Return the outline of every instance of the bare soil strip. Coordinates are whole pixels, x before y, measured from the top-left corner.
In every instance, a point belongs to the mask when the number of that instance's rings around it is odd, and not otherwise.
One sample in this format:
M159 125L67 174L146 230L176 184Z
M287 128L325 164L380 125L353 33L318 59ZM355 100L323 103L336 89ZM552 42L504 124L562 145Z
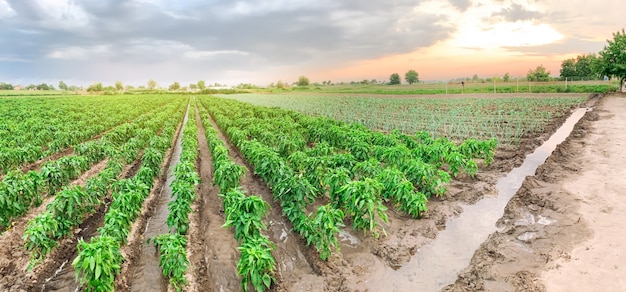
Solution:
M475 253L469 266L462 271L454 284L447 287L449 291L626 291L624 242L623 223L626 218L626 204L624 198L626 183L622 178L626 175L624 167L626 157L623 153L626 137L622 127L626 119L626 100L623 95L615 94L603 98L593 112L589 112L577 125L570 136L537 171L535 177L528 177L521 188L507 205L504 216L498 221L500 231L492 234Z

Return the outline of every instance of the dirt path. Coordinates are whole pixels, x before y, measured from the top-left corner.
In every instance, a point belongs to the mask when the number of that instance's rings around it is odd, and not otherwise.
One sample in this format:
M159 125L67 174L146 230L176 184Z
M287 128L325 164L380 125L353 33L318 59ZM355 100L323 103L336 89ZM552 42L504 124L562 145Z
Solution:
M446 290L457 291L626 291L626 236L623 224L626 220L626 189L625 170L626 157L622 149L626 143L626 133L621 129L626 121L626 95L610 95L600 101L593 112L589 112L578 124L566 142L562 143L543 166L537 170L536 176L527 178L522 187L507 205L504 216L497 222L501 230L492 234L475 253L469 266L460 273L455 284L448 286Z

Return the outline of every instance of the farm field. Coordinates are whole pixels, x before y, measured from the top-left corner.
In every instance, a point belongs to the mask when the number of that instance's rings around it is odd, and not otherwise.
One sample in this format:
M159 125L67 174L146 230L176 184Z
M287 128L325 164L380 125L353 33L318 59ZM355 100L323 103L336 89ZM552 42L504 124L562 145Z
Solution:
M220 95L220 97L229 98L264 106L284 108L315 116L322 116L350 123L360 123L371 129L387 132L396 129L404 133L413 134L419 131L428 131L438 137L443 136L455 141L461 141L470 137L478 139L496 138L500 144L511 144L518 145L524 135L540 133L555 119L562 118L571 108L579 105L587 99L588 94L573 94L522 94L502 95L482 94L450 95L421 95L405 96L337 94L248 94Z
M524 160L524 156L547 139L574 109L587 102L587 95L520 96L387 98L355 96L282 94L210 96L162 95L31 97L0 97L0 113L11 118L1 120L0 141L7 154L19 147L38 155L13 155L3 165L0 199L3 229L0 235L0 289L72 291L80 287L100 291L164 291L168 289L202 291L254 289L279 291L312 290L367 290L369 274L392 273L413 260L421 247L431 242L446 225L447 220L463 212L463 207L495 193L497 180ZM81 130L85 132L77 137L71 135Z

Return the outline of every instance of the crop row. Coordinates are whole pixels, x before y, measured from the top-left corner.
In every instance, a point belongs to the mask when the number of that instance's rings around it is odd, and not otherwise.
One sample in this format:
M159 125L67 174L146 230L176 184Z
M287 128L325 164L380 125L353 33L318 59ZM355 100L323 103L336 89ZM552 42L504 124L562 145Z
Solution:
M445 138L434 139L428 133L419 132L414 137L395 131L387 135L372 131L359 124L346 124L320 117L310 117L284 110L259 107L234 101L206 97L203 102L211 112L219 125L254 167L255 173L259 174L272 188L275 198L280 200L284 215L293 223L295 228L310 244L314 242L323 260L338 246L336 236L343 223L344 214L352 219L353 228L369 232L375 237L385 230L379 227L379 222L387 222L386 212L388 203L417 219L426 209L427 198L432 195L443 196L446 191L445 185L450 179L450 174L455 175L462 173L472 176L479 169L475 158L481 158L488 165L493 158L495 140L482 141L470 139L458 145ZM324 195L331 200L329 204L318 208L315 214L307 214L312 203Z
M163 130L161 125L180 109L179 105L172 103L165 111L149 116L150 120L136 122L131 125L141 129L141 131L133 131L136 135L130 138L119 148L123 150L117 153L112 146L106 152L101 150L100 155L94 151L98 148L89 148L94 152L89 155L98 157L106 155L109 159L105 168L95 176L87 180L85 187L79 186L66 187L56 195L53 201L46 206L46 211L38 215L29 221L24 234L25 247L30 253L30 268L43 260L46 255L57 245L58 240L66 236L83 221L85 217L94 212L97 207L103 203L103 199L108 195L110 189L117 183L117 179L122 170L122 166L138 158L140 151L147 145L158 145L162 148L167 146L169 142L161 137L157 136L158 132ZM153 151L147 151L142 155L145 161L158 159L158 154Z
M152 112L141 116L131 123L126 123L116 127L99 139L82 143L76 146L74 155L63 157L55 161L49 161L44 164L40 171L32 170L24 174L18 170L11 171L5 175L0 183L0 228L7 228L14 219L26 213L33 205L37 206L42 202L44 194L53 195L72 180L98 162L108 157L119 155L123 157L125 163L130 163L136 155L140 148L140 140L145 140L153 135L149 129L159 128L159 122L153 119Z
M321 95L276 94L272 95L248 94L244 95L222 95L224 97L266 106L276 106L315 116L322 116L351 123L360 123L371 129L389 132L396 129L404 133L413 134L420 131L427 131L438 137L447 137L458 142L471 138L485 139L496 138L502 143L513 144L526 134L542 132L553 118L562 116L574 106L583 102L587 99L580 95L574 95L550 97L499 97L465 98L461 97L447 98L385 98Z
M235 229L235 237L240 244L239 248L241 255L237 265L238 274L243 278L241 284L244 291L248 291L248 287L251 283L256 291L263 291L270 288L275 279L274 274L277 263L271 253L274 248L273 244L267 237L262 234L268 227L262 221L268 212L269 204L258 195L246 195L240 184L240 178L244 175L245 167L237 164L230 158L228 149L222 140L218 137L218 133L210 121L211 117L203 106L199 106L199 110L208 143L212 154L214 171L214 180L213 184L219 187L224 207L226 217L224 227L231 227Z
M157 97L144 98L112 97L47 97L45 98L6 98L0 99L0 116L4 117L0 123L0 175L25 163L31 163L60 151L66 148L88 140L105 131L126 121L134 119L147 111L151 111L164 105L168 102L169 98Z
M121 270L121 265L124 259L120 252L121 246L125 244L132 225L138 216L144 201L150 193L150 189L154 186L155 178L161 175L163 161L167 151L171 146L171 142L180 120L180 115L176 114L169 116L159 137L154 137L150 142L141 159L141 167L133 177L119 180L113 188L112 202L107 212L104 216L104 226L98 229L99 235L92 237L89 242L80 240L78 244L78 255L72 264L75 269L77 279L83 288L90 291L115 291L114 280Z
M160 260L159 262L165 277L169 278L169 282L176 291L182 291L187 282L185 276L189 264L186 251L187 239L186 235L189 228L189 214L192 210L191 206L196 197L195 190L200 181L199 175L196 173L195 164L198 154L197 129L194 110L188 110L187 117L182 136L180 161L175 165L174 174L174 179L171 184L173 200L169 201L168 208L167 226L170 232L165 234L160 234L149 240L154 242L160 253Z

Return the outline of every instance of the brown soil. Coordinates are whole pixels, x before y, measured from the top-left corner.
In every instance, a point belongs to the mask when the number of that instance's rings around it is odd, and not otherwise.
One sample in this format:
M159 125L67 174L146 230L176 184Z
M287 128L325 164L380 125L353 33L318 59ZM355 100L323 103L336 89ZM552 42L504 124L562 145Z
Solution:
M552 155L536 172L535 177L527 177L522 187L507 205L504 216L497 222L501 231L491 234L475 253L469 266L460 273L455 283L446 288L451 291L626 291L626 265L625 240L623 223L626 219L626 204L623 197L626 192L625 170L626 157L623 153L626 137L622 127L626 120L626 96L616 94L602 98L593 112L589 112L577 125L569 138L556 149Z

